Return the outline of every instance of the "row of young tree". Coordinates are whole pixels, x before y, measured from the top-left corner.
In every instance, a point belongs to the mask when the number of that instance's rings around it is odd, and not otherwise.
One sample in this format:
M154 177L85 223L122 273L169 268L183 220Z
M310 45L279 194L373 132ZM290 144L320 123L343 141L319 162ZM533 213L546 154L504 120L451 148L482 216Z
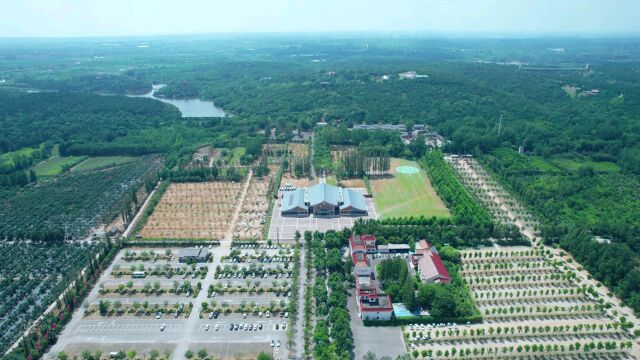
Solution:
M163 178L168 178L175 182L196 182L219 181L232 181L236 182L241 181L245 174L245 172L234 166L222 167L213 166L211 167L200 167L180 168L162 171Z
M428 153L421 159L420 163L427 171L427 173L438 194L443 200L451 211L454 217L454 222L458 224L470 224L480 228L489 228L493 227L492 217L489 213L467 190L460 182L457 178L453 169L445 162L442 152L435 150Z
M362 148L352 149L345 151L340 154L340 158L336 164L336 175L339 179L344 178L354 178L363 177L367 175L382 175L386 173L390 170L391 159L388 150L382 147L373 147L371 148Z
M314 342L313 354L315 359L342 360L348 360L353 358L353 336L350 325L350 315L347 309L347 279L350 275L351 268L349 260L345 263L340 256L340 249L345 233L330 231L325 234L305 232L305 241L313 250L314 265L316 272L316 285L314 290L318 319L315 326L313 338Z
M287 167L290 174L297 178L304 177L309 177L311 170L311 164L309 156L299 156L291 155L286 162Z

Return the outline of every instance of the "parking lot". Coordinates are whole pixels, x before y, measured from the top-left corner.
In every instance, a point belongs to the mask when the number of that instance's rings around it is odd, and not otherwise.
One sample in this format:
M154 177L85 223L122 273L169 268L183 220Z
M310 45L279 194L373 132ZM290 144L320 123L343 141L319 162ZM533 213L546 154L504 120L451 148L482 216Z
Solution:
M262 246L257 248L239 247L231 248L229 243L224 246L207 248L213 257L212 262L200 263L195 267L207 266L205 278L179 275L151 275L151 269L169 267L192 271L192 266L177 261L177 257L159 256L155 261L134 259L125 259L124 252L144 251L165 254L166 249L132 249L122 250L102 276L87 298L86 303L90 307L78 309L47 357L52 360L60 350L75 351L87 349L106 351L127 351L131 348L143 353L157 348L171 351L171 359L182 359L187 349L194 351L205 349L217 358L228 359L251 356L261 351L272 353L275 359L284 359L287 355L286 344L289 319L283 316L278 308L283 300L288 301L283 290L279 296L274 292L266 291L259 293L246 291L247 280L250 280L250 287L257 287L254 281L261 281L260 287L273 287L274 280L280 289L287 278L283 274L252 278L252 273L245 277L213 279L216 269L223 269L228 266L235 270L283 267L284 261L263 264L257 258L266 256L283 259L288 253L283 248ZM171 292L176 281L182 286L186 281L194 285L198 282L202 282L202 288L196 297ZM116 305L129 310L123 313L100 314L97 310L100 301L110 300L112 310ZM209 297L208 288L222 282L230 282L234 288L233 293L220 293ZM246 307L246 313L238 313L236 307L255 306L261 310L275 307L277 311L270 312L269 318L264 312L261 317ZM129 269L144 263L147 274L143 279L133 278ZM201 309L202 302L214 304L220 315L210 319L207 312ZM157 283L165 291L159 294L141 292L142 286ZM101 294L105 289L128 283L125 287L135 291L113 291ZM178 303L185 304L185 310L176 318L175 311ZM234 263L230 256L235 249L241 250ZM189 302L194 304L192 312L188 311ZM171 253L176 254L180 248L171 248ZM125 274L115 275L119 270L125 270ZM170 309L158 314L156 310ZM91 308L90 314L84 312Z
M388 356L394 359L398 356L405 353L405 347L402 335L402 330L396 326L382 326L378 327L374 326L370 327L365 326L362 321L358 316L358 306L356 300L355 291L351 291L347 303L351 318L350 322L355 348L355 359L362 359L365 354L370 351L377 355L379 359L384 356Z
M280 213L280 206L274 204L268 238L273 241L280 240L288 241L294 239L297 230L302 234L306 231L317 231L324 232L330 230L341 230L345 228L352 228L354 223L358 219L378 219L377 214L372 198L365 198L365 202L368 210L368 215L360 217L343 216L329 217L323 217L317 218L312 215L305 217L282 217ZM283 195L281 191L279 198Z

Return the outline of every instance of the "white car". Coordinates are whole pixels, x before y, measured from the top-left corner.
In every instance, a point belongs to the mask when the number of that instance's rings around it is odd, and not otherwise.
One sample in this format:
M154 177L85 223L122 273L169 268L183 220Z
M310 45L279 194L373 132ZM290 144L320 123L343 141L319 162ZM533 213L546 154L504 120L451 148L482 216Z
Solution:
M215 331L218 331L220 327L219 324L216 324L214 328Z
M164 331L166 327L166 324L162 324L160 328L160 331Z
M205 331L209 331L210 327L210 324L206 324L205 329Z

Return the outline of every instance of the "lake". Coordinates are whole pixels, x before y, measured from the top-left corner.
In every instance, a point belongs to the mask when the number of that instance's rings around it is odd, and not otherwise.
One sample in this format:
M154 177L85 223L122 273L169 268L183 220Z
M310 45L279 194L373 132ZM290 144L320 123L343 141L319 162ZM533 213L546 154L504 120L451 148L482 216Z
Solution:
M167 99L159 97L155 97L155 92L165 86L163 83L158 85L153 85L153 89L149 93L142 95L131 95L134 97L141 97L150 98L173 105L179 109L183 117L224 117L225 113L223 109L215 106L212 101L203 101L199 99Z

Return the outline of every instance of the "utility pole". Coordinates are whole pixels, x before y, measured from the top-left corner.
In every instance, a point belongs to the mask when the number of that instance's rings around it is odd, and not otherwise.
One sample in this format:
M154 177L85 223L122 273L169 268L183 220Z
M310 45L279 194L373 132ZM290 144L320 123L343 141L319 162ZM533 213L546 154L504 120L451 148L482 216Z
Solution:
M501 134L501 130L502 124L503 116L501 113L499 123L498 136L502 135Z

